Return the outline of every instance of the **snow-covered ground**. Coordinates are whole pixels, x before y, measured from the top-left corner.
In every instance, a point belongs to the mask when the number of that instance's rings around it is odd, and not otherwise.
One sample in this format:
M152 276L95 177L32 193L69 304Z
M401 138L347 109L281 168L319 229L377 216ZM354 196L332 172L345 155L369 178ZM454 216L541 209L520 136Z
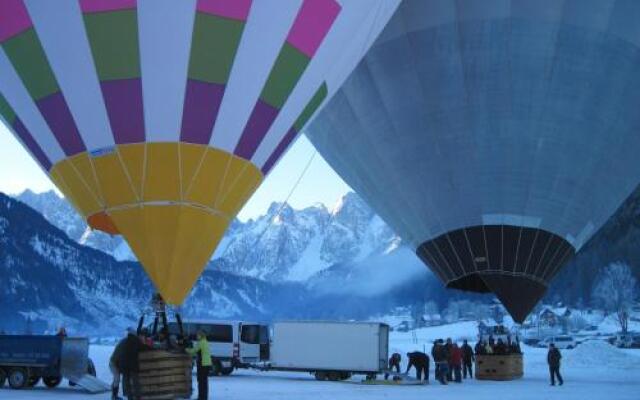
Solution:
M580 400L584 399L595 400L638 400L640 396L640 350L620 350L602 341L589 341L572 350L563 351L562 373L565 379L565 386L549 387L545 349L524 347L525 375L523 379L507 382L499 382L468 380L460 384L439 385L433 381L433 367L431 371L431 384L427 386L372 386L359 384L359 376L347 382L317 382L308 374L275 372L235 371L230 377L210 378L210 398L228 400L259 399L368 400L399 398L405 400L431 398L446 399L498 400L503 399L532 400ZM450 337L460 340L465 337L473 338L476 327L472 321L402 333L392 332L389 349L404 354L408 351L430 349L432 339ZM0 391L0 399L32 400L39 399L85 399L105 400L110 398L110 394L88 395L65 384L54 390L47 389L40 385L34 389L17 392L6 388ZM92 345L91 356L96 364L99 378L109 382L111 378L107 365L112 346Z

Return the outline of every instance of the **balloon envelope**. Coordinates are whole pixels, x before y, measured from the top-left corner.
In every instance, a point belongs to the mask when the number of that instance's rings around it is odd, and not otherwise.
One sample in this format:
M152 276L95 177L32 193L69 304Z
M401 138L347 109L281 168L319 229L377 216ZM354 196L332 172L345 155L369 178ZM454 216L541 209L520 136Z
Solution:
M93 228L124 236L161 294L170 303L181 304L203 269L230 222L303 127L349 73L396 8L398 1L270 0L110 0L42 1L3 0L0 4L0 113L5 123Z
M523 321L557 272L604 223L640 182L637 154L640 147L640 31L637 22L640 17L640 1L543 1L511 0L467 1L405 0L355 71L307 130L308 137L333 168L406 240L448 287L478 292L495 292L517 321Z

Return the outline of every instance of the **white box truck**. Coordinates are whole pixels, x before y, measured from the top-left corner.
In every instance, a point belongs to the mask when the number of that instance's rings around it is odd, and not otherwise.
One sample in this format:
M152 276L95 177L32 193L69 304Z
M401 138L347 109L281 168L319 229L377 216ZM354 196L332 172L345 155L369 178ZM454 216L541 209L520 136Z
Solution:
M319 380L346 380L354 374L361 374L373 377L387 368L388 358L388 348L389 326L383 323L367 322L341 322L302 321L298 322L277 322L272 324L271 337L270 356L267 369L310 372Z

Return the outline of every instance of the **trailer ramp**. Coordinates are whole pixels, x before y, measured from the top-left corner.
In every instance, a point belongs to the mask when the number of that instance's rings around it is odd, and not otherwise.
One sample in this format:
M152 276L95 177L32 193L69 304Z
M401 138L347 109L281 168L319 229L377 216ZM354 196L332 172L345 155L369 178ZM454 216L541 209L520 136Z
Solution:
M89 344L87 338L68 338L63 339L62 347L60 371L62 376L77 385L81 387L90 393L95 394L107 392L111 390L110 385L100 380L94 376L88 373L89 368L89 359L88 355L89 349Z
M111 386L107 383L89 374L85 374L78 378L72 378L71 380L79 386L87 391L92 394L96 394L103 393L111 391Z

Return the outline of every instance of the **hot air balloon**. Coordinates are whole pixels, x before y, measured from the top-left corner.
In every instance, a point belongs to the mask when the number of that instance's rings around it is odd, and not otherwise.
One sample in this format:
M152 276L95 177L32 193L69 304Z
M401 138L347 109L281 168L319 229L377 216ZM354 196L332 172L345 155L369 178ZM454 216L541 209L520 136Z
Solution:
M93 229L123 235L159 292L169 304L181 304L205 266L228 225L320 105L330 97L372 43L397 6L398 1L288 0L65 0L57 1L1 0L0 5L0 114L8 127Z
M522 322L544 293L556 273L607 220L640 182L640 166L637 155L640 148L640 2L629 0L571 0L559 1L521 0L407 0L403 2L358 67L307 130L308 137L327 161L398 233L449 288L495 293L517 322Z

